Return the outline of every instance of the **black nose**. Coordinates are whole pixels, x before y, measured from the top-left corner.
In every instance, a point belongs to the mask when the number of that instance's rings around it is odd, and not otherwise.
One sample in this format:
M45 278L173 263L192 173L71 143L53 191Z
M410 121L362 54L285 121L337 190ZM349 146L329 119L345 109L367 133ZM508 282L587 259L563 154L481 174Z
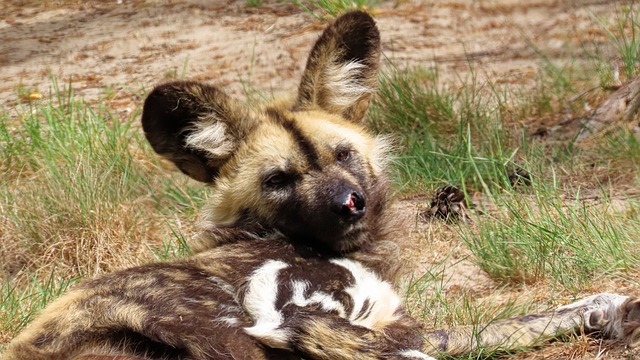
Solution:
M353 221L359 219L364 215L366 210L365 203L365 196L361 191L347 190L336 196L332 205L331 210L345 220L349 220Z

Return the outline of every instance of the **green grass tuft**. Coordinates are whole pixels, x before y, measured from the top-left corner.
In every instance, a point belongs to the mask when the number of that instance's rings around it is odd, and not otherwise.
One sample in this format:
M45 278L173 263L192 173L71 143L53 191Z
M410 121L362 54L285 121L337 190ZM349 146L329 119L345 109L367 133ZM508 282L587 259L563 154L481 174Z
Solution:
M598 278L633 271L640 261L640 252L636 251L637 239L640 234L640 220L633 206L622 211L614 209L604 195L601 204L590 204L576 195L572 200L560 195L554 190L534 184L537 188L533 196L503 196L496 204L501 210L496 216L480 219L476 228L462 230L462 238L474 255L474 261L495 280L506 285L546 283L574 292L589 289Z
M376 131L394 134L399 141L401 153L397 158L398 181L403 189L415 189L434 188L447 184L467 186L492 192L495 188L510 187L508 173L527 165L516 162L520 152L531 147L525 143L517 143L522 140L504 123L500 112L495 111L494 103L489 96L493 93L484 91L478 84L474 74L455 92L442 87L439 83L437 70L416 68L404 71L398 71L382 76L380 93L371 112L371 124Z
M32 275L29 279L29 284L26 288L5 280L0 285L0 345L2 342L2 334L16 333L29 323L35 314L49 302L63 293L67 287L74 283L79 278L75 277L62 276L53 270L49 275L44 277Z

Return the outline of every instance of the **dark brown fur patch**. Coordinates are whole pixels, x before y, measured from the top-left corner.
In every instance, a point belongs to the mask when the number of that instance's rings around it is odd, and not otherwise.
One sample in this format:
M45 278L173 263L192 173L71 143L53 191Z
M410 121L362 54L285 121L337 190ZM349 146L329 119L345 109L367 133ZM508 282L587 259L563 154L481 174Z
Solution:
M301 151L307 160L310 167L315 170L320 169L318 162L318 153L313 144L302 132L296 125L294 121L288 120L282 112L272 108L268 108L266 112L269 117L273 119L291 134L299 146Z

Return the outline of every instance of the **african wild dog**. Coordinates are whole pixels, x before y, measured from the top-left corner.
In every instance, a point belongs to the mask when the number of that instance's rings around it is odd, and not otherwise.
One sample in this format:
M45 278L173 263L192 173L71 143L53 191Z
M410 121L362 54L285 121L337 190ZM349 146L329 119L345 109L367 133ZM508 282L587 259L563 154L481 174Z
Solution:
M295 100L251 112L213 86L183 80L158 86L146 99L142 119L145 133L154 149L192 178L211 184L213 192L197 254L189 258L125 269L81 283L47 307L38 318L7 346L2 359L301 359L426 359L441 352L456 355L484 346L489 348L530 346L542 339L583 328L587 331L602 331L605 336L625 339L634 345L640 337L640 301L622 295L598 294L551 312L480 325L427 332L406 314L392 285L397 269L397 248L391 239L385 171L386 141L367 132L361 123L376 86L380 52L379 35L374 21L364 12L345 13L324 31L312 50Z

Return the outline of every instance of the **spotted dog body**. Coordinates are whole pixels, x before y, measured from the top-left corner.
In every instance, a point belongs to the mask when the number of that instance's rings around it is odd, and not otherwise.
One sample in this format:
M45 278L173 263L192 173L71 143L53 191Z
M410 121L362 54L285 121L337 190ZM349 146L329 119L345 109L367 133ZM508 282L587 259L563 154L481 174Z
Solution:
M424 342L418 331L419 324L406 314L400 298L390 283L382 280L373 272L356 261L348 259L331 259L320 262L307 260L288 263L276 260L269 260L253 273L243 302L247 313L254 319L254 325L244 330L269 347L285 349L305 349L305 354L316 353L313 358L331 359L364 357L366 352L375 352L376 356L388 359L431 359L420 351ZM366 342L354 341L358 337L348 337L350 343L332 349L320 344L337 344L336 339L322 339L328 335L343 336L346 331L356 334ZM329 335L317 330L323 325L333 329ZM318 268L322 268L322 273L313 274ZM349 329L340 331L344 327Z
M582 329L637 344L640 334L640 300L620 295L600 294L546 313L444 330L426 330L406 313L394 286L399 266L397 245L393 242L393 217L389 212L386 174L388 141L367 131L362 120L376 88L380 54L380 38L373 18L362 12L349 12L327 27L312 49L295 99L271 104L260 110L250 110L214 86L190 81L176 81L157 86L146 99L142 119L145 135L156 152L173 162L185 174L212 187L212 195L203 215L203 232L193 244L196 256L120 270L79 284L51 304L5 348L2 360L82 359L87 360L210 359L429 359L442 353L456 355L482 348L514 348L536 345L545 339Z
M105 354L112 356L135 356L146 359L281 359L306 357L324 359L429 359L420 352L423 343L418 324L404 312L400 299L390 284L356 261L342 258L330 259L306 249L300 249L281 239L264 240L248 239L225 245L227 253L212 249L185 260L168 263L150 264L109 274L81 284L60 298L24 332L15 339L4 354L3 359L72 359ZM319 354L309 355L318 352L318 341L325 346ZM313 274L320 267L323 273Z

